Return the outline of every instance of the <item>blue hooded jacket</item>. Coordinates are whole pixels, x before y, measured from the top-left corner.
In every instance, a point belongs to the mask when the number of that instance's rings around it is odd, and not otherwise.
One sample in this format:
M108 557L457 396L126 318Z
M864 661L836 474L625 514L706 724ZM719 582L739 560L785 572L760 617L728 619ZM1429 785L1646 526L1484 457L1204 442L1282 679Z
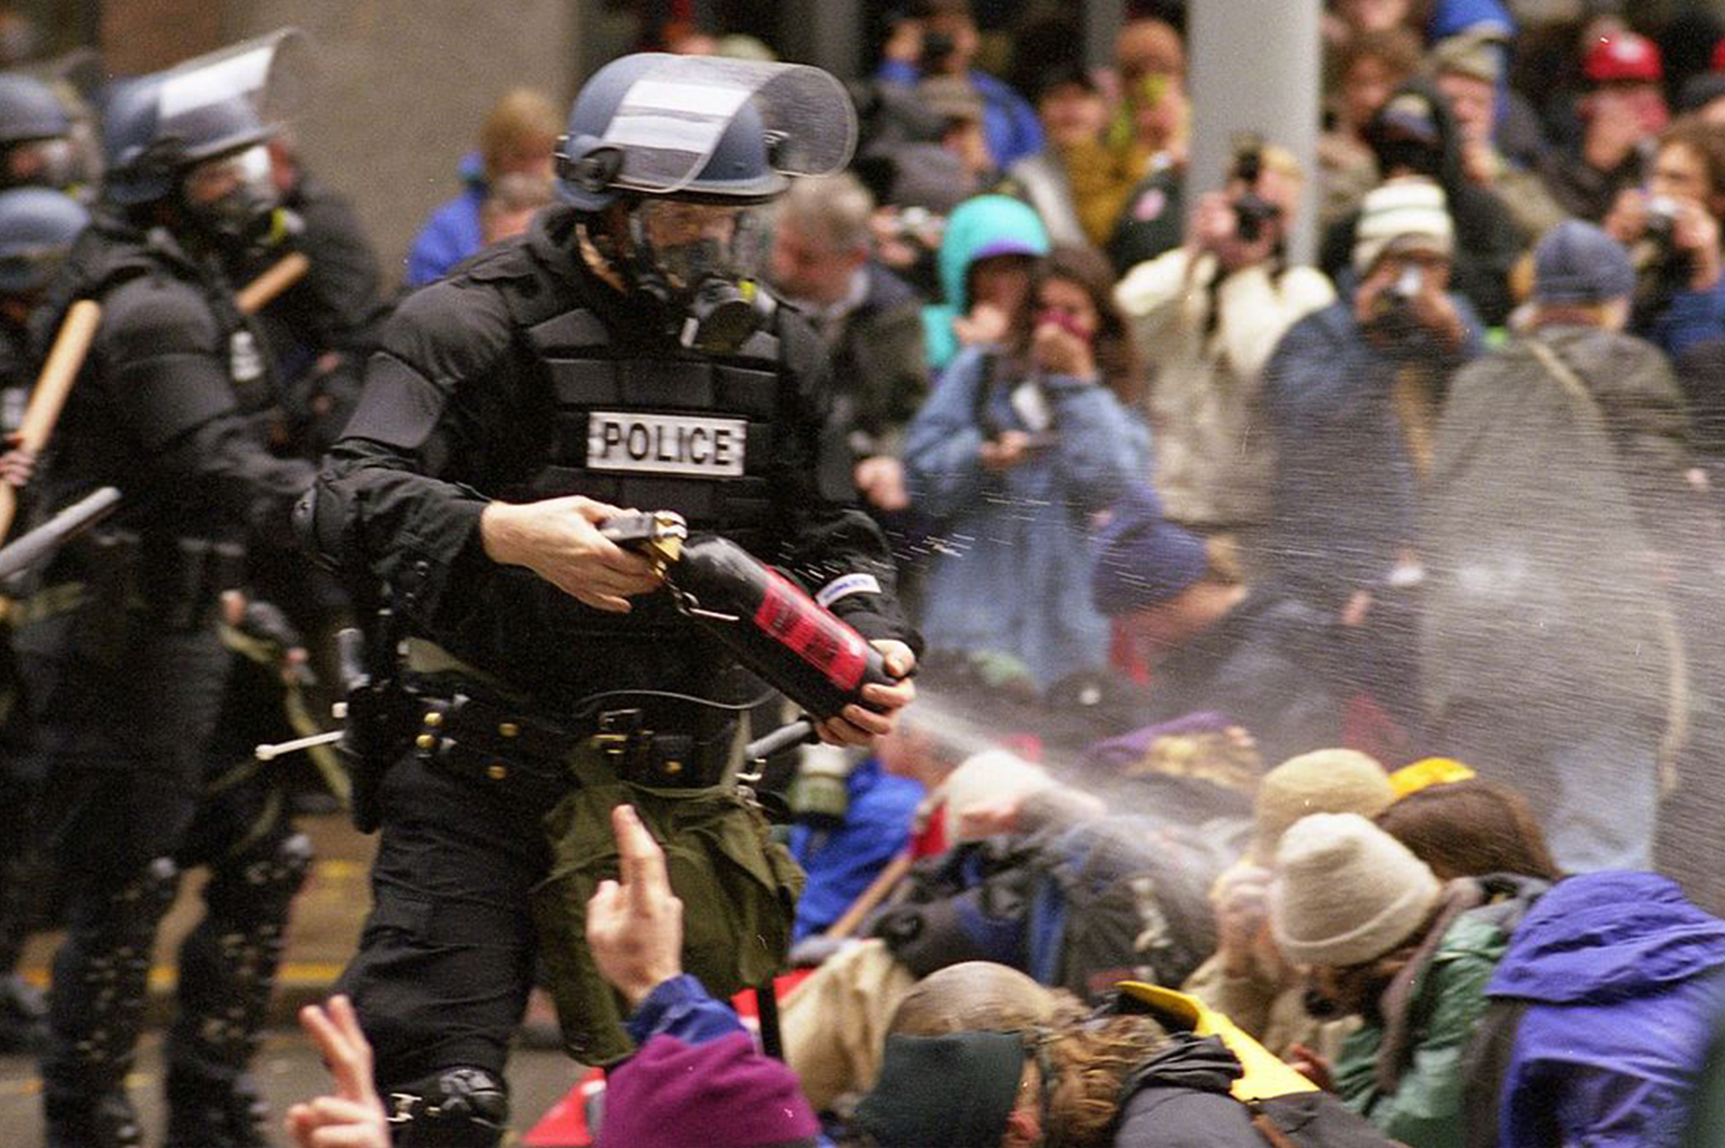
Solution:
M1698 909L1671 880L1650 873L1607 871L1569 877L1547 892L1519 926L1487 989L1489 998L1527 1001L1500 1091L1499 1148L1533 1148L1553 1143L1584 1144L1591 1148L1657 1148L1680 1143L1692 1081L1704 1058L1725 993L1725 922Z

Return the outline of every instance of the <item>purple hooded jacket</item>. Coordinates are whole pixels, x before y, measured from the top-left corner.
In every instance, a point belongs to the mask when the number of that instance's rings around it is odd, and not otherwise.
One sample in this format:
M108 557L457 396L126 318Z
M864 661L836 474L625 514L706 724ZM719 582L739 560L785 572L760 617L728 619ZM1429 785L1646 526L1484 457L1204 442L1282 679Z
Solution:
M1555 1143L1587 1145L1591 1148L1659 1148L1680 1143L1691 1083L1703 1059L1725 994L1725 922L1696 908L1672 881L1651 873L1607 871L1566 878L1545 894L1520 924L1486 991L1493 1000L1526 1002L1499 1092L1499 1148L1531 1148Z

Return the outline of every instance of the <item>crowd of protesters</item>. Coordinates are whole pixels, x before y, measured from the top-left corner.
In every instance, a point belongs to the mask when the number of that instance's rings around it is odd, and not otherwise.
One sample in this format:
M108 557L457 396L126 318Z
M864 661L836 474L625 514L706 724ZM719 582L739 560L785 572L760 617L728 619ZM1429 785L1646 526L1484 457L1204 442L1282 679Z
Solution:
M981 27L966 0L919 0L890 26L876 75L851 87L863 129L851 172L800 183L778 204L764 277L814 324L834 362L829 431L851 447L855 493L889 535L926 648L916 706L872 754L810 753L791 795L790 847L808 874L792 958L805 975L782 999L783 1065L766 1057L678 961L681 911L651 836L625 807L613 821L624 870L588 906L594 961L628 1004L637 1054L610 1073L600 1145L1209 1145L1705 1145L1725 1126L1725 919L1725 661L1712 606L1725 569L1725 24L1698 13L1645 22L1632 5L1471 0L1335 0L1325 13L1324 133L1311 171L1276 139L1243 139L1221 187L1188 186L1185 4L1127 19L1110 68L1085 67L1078 32L1057 15L1006 34ZM406 263L405 287L432 282L551 200L557 109L525 89L499 102L462 167L463 191L428 220ZM288 1114L299 1145L383 1148L390 1134L352 1009L339 999L303 1018L335 1072L339 1091ZM685 27L667 49L760 53L762 44ZM1315 264L1289 259L1301 202L1317 204Z

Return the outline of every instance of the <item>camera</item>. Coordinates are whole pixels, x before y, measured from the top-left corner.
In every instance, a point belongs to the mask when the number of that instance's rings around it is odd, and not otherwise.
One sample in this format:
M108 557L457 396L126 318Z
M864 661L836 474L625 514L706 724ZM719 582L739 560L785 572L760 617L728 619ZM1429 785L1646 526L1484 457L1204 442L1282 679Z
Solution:
M925 30L923 34L919 69L925 76L942 72L956 50L957 45L954 37L947 33Z
M1418 342L1422 334L1422 328L1415 315L1415 301L1424 287L1426 270L1418 265L1410 265L1403 270L1392 283L1381 292L1375 302L1370 325L1385 340L1398 344L1410 344Z
M1655 196L1648 199L1643 234L1644 240L1653 246L1666 259L1675 249L1675 233L1678 214L1678 202L1667 196Z
M1265 227L1280 218L1282 208L1257 194L1255 189L1263 170L1263 142L1255 137L1247 137L1237 143L1231 179L1240 181L1245 187L1244 192L1235 198L1232 205L1236 216L1236 229L1240 239L1247 243L1255 243L1262 237Z
M1673 296L1680 289L1691 273L1693 256L1676 245L1676 230L1680 204L1669 196L1653 196L1648 199L1642 235L1631 247L1631 259L1636 271L1637 280L1633 303L1634 322L1644 324L1668 307Z

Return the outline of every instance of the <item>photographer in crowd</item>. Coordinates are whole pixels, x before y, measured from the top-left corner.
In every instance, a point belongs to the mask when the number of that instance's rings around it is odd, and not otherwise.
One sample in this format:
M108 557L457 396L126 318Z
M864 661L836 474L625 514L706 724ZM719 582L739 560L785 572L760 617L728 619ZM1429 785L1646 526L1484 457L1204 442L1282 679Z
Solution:
M1135 268L1116 288L1115 299L1134 324L1137 341L1158 370L1147 403L1156 442L1155 487L1174 522L1205 534L1229 533L1247 544L1249 564L1256 556L1247 537L1269 522L1272 451L1268 436L1253 431L1267 422L1261 403L1261 371L1282 335L1299 319L1334 302L1335 294L1327 278L1312 267L1286 265L1283 247L1300 197L1301 172L1291 153L1250 139L1240 151L1225 188L1200 197L1183 246Z
M1678 121L1661 134L1646 187L1622 190L1602 225L1607 233L1629 248L1638 275L1631 328L1674 356L1694 345L1725 336L1725 279L1720 248L1720 219L1725 213L1725 128L1691 118Z
M1277 450L1270 535L1273 572L1293 594L1335 614L1361 644L1350 664L1361 687L1405 718L1412 710L1413 589L1422 578L1417 551L1416 505L1431 464L1436 426L1451 374L1481 349L1479 322L1467 301L1448 292L1455 233L1442 190L1429 179L1406 177L1389 181L1367 196L1358 221L1352 267L1359 284L1348 296L1296 323L1277 347L1266 369L1264 393Z

